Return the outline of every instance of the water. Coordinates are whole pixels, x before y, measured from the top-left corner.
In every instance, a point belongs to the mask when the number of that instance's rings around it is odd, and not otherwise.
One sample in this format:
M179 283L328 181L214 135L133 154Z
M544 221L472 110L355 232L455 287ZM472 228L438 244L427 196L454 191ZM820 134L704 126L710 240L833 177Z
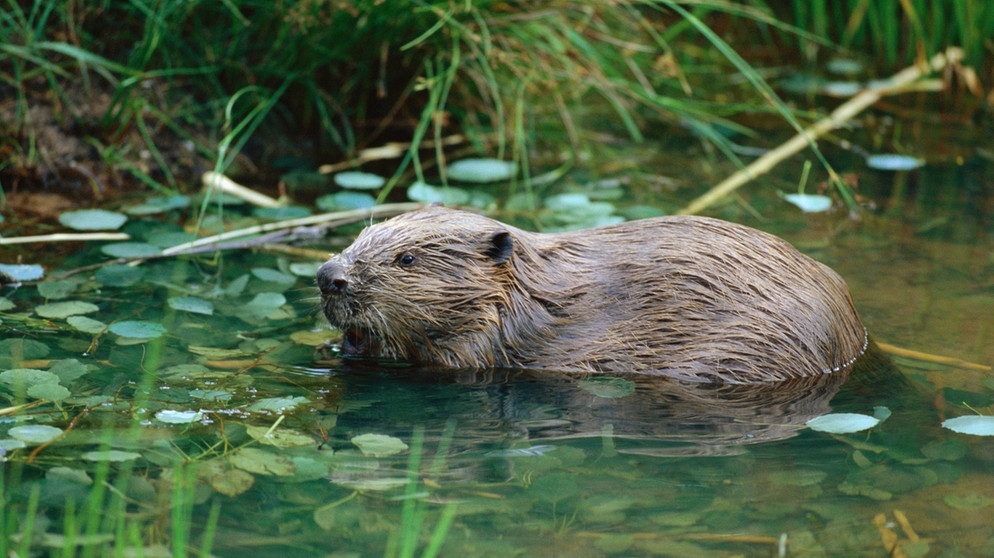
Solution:
M77 274L65 300L88 300L100 308L87 316L104 321L145 320L163 324L169 334L152 342L132 343L111 333L85 334L70 328L65 318L40 319L31 310L45 301L33 286L3 293L15 306L4 315L5 368L53 369L70 394L53 403L11 380L0 386L8 407L0 417L0 443L5 447L3 519L16 546L26 525L32 525L36 551L65 545L66 533L90 533L75 543L98 556L116 531L127 539L175 546L185 533L191 553L204 544L204 527L216 518L212 547L218 556L348 556L419 555L437 543L443 556L856 556L908 555L979 556L994 554L994 457L990 439L956 434L939 426L944 418L993 411L991 371L906 356L867 362L842 387L832 378L773 388L701 386L641 378L592 379L523 371L438 375L403 367L352 366L322 356L316 345L326 338L309 276L278 254L227 255L217 282L215 261L186 259L147 262L140 282L117 287L88 273ZM727 206L718 213L781 235L845 276L873 338L888 345L983 365L994 362L994 249L989 168L953 167L898 177L885 173L864 176L864 193L885 203L856 224L842 216L806 216L761 200L753 204L776 219L758 221ZM806 429L806 420L828 412L885 413L891 414L881 425L862 433L834 435ZM11 443L14 427L52 425L64 434L50 442ZM213 301L214 315L177 311L167 300L181 294ZM105 258L88 252L65 261L64 269ZM383 446L357 446L377 434ZM32 501L38 510L33 522L26 520Z

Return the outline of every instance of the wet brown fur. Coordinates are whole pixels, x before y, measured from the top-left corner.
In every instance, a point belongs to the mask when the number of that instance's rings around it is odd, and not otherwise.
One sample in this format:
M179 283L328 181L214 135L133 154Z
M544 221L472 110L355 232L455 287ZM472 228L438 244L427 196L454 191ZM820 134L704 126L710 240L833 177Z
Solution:
M779 238L747 227L704 217L664 217L560 234L530 233L469 212L430 206L366 228L351 246L328 262L317 272L323 309L331 324L345 331L364 331L361 355L456 368L518 367L590 372L639 372L700 381L752 383L818 375L846 369L866 348L866 334L843 280L829 268L805 256Z

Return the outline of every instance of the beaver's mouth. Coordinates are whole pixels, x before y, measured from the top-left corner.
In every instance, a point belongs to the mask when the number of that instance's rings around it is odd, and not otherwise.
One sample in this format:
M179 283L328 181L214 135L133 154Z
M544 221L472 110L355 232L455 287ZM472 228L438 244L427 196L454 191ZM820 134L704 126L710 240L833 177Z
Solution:
M364 356L369 355L371 346L371 335L369 331L365 329L354 327L344 329L341 347L341 354L349 356Z

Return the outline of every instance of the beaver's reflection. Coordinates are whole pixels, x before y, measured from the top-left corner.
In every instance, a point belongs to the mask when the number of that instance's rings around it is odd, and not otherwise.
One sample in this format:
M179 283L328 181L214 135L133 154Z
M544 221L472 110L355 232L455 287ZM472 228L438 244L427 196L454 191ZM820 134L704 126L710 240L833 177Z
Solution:
M603 383L603 376L582 376L527 370L447 371L417 369L391 370L388 376L379 373L374 381L379 389L389 389L385 384L404 390L422 403L415 409L406 406L411 416L402 417L405 404L377 410L375 419L382 429L392 422L438 424L439 420L453 420L457 423L456 446L486 448L510 447L573 438L611 436L620 452L678 455L730 454L740 452L743 445L787 439L802 430L808 420L832 411L831 401L845 384L844 392L859 397L883 393L905 383L900 373L875 347L850 368L836 373L772 383L743 385L693 383L645 375L615 376L621 389L606 393L589 387ZM371 380L368 370L352 370L348 373L362 383Z

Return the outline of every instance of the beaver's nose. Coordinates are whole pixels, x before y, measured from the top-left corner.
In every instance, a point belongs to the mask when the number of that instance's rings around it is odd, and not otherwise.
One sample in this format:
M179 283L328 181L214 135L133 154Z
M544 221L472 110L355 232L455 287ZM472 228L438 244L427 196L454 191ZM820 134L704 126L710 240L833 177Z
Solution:
M316 277L317 284L322 294L340 294L344 292L348 284L345 274L345 269L343 265L335 259L331 259L319 268Z

